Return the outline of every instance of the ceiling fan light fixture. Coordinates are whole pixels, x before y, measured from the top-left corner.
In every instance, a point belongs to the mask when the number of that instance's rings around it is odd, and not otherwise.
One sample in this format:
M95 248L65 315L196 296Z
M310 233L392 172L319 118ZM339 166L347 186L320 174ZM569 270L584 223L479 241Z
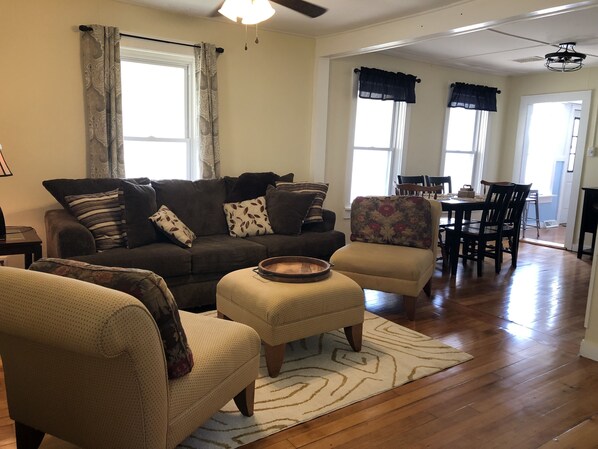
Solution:
M254 25L264 21L268 19L274 15L275 11L268 0L250 0L250 7L246 10L245 14L242 18L242 23L246 25Z
M237 22L239 18L243 18L251 5L251 0L226 0L222 6L218 11L218 12L232 21Z
M275 12L275 11L268 0L225 0L223 6L217 11L232 21L236 22L240 19L243 24L248 25L254 25L269 19Z
M559 43L559 49L555 52L546 54L545 57L546 60L545 65L549 70L559 72L573 72L581 69L586 55L575 51L574 47L577 43L573 42L567 42L565 43Z

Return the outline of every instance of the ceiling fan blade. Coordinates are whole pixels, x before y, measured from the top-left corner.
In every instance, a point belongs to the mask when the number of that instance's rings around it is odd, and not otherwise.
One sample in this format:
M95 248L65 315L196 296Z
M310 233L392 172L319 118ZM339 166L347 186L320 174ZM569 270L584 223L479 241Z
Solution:
M273 2L281 5L312 18L318 17L325 13L327 9L303 0L270 0Z

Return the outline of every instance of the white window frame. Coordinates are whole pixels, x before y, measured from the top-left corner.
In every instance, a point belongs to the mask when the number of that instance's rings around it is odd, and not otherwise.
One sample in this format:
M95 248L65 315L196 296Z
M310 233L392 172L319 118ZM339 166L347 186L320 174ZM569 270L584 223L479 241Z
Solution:
M471 151L447 151L447 144L451 110L457 108L447 108L445 119L444 134L442 151L440 169L440 173L444 175L444 170L447 153L466 154L473 154L474 160L473 164L472 185L476 191L481 191L481 186L480 182L483 178L485 157L488 141L490 122L491 121L489 111L484 111L476 110L474 129L474 134ZM463 186L457 186L453 185L453 190L456 191ZM450 173L445 174L450 176Z
M404 102L393 102L392 123L390 141L390 147L358 147L354 145L357 113L358 90L357 77L354 77L354 84L352 92L351 115L351 124L348 136L347 167L345 185L345 219L350 218L351 202L351 194L354 150L385 151L391 153L391 161L389 165L390 171L388 178L387 194L390 195L394 194L394 181L404 165L405 153L404 149L407 141L407 130L409 119L409 105ZM368 100L371 101L382 101L380 100Z
M186 146L187 163L186 178L190 180L199 179L200 175L199 154L199 144L197 136L195 113L195 65L193 49L187 48L169 48L167 52L159 45L152 45L152 43L145 43L144 48L139 48L131 46L121 46L121 62L124 61L184 68L186 80L185 87L185 138L161 138L150 136L146 137L132 136L122 136L126 146L126 141L149 142L184 142ZM171 44L166 47L176 47Z

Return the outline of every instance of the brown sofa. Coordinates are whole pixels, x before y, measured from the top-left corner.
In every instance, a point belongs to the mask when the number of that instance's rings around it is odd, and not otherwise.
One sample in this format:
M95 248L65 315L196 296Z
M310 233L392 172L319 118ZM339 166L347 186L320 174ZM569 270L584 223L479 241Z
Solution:
M268 184L272 184L279 180L289 180L289 175L281 177L270 172L235 178L226 177L214 180L171 180L151 181L146 178L124 180L120 179L48 180L42 184L66 208L46 211L45 219L48 257L53 257L74 259L100 265L138 268L151 270L165 279L180 308L186 309L215 304L216 285L225 274L238 269L255 266L263 259L283 255L302 255L328 260L334 252L345 244L345 235L334 229L336 216L332 211L323 210L323 222L304 224L299 235L273 234L241 238L230 237L222 205L232 198L238 200L243 197L262 194ZM129 246L97 252L92 234L68 210L65 195L103 192L116 188L123 189ZM191 248L183 248L172 243L157 231L147 218L162 205L167 205L197 236ZM240 187L240 179L252 180Z

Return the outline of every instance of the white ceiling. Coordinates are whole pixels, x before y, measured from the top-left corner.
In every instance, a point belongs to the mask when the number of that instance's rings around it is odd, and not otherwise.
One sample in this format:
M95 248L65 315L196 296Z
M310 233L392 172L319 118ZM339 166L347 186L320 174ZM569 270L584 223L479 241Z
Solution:
M576 42L576 50L587 55L585 66L598 66L598 4L584 9L541 18L537 18L505 24L482 31L453 36L440 37L385 51L385 53L403 58L489 73L505 75L513 75L544 71L544 54L554 51L560 42ZM315 37L346 31L463 2L459 0L311 0L311 2L329 9L323 16L312 19L274 3L275 15L260 26L265 29ZM216 12L223 0L119 0L123 2L153 7L201 17L210 17L215 15L212 20L228 21ZM522 60L530 62L516 62Z

